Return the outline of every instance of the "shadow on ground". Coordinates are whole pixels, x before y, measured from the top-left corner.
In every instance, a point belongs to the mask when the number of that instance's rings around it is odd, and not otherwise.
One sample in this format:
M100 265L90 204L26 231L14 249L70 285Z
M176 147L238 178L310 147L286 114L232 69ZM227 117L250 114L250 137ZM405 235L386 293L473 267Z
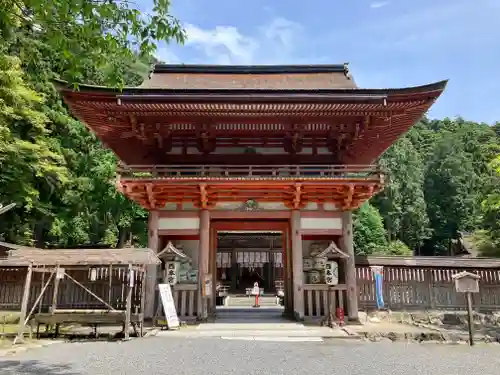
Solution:
M0 360L0 374L16 374L23 375L21 374L44 375L57 375L61 374L68 375L81 375L81 373L73 371L70 365L66 365L62 364L59 365L55 364L46 364L42 362L38 361L30 360L23 361L13 360Z

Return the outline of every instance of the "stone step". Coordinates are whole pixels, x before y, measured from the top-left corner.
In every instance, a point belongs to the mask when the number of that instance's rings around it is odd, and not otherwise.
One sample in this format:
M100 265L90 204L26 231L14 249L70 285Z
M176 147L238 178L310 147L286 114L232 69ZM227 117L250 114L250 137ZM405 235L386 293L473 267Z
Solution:
M340 329L319 328L313 329L277 329L273 330L269 329L260 329L261 327L251 329L247 327L244 329L240 328L232 329L218 329L191 330L165 331L159 331L156 336L165 337L233 337L237 338L246 337L266 337L270 338L299 337L304 338L308 337L315 338L346 338L350 336Z
M275 322L263 322L248 320L245 322L236 323L231 321L227 322L218 319L215 323L201 324L195 329L199 331L256 331L284 331L288 332L307 331L310 327L306 327L299 323L289 322L281 322L278 320Z
M255 302L255 298L253 297L232 297L230 296L227 301L226 306L235 306L248 307L253 306ZM259 305L262 306L277 306L277 299L274 297L260 297L259 300Z

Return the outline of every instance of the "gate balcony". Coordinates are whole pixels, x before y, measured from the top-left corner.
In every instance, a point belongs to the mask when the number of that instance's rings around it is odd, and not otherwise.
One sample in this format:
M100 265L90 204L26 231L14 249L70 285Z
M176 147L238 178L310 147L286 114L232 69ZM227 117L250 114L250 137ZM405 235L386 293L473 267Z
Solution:
M382 174L378 166L374 165L271 165L273 166L249 165L244 166L238 165L207 165L201 166L179 165L119 165L118 172L121 178L132 179L159 179L163 178L186 179L271 179L301 179L305 178L324 179L361 179L379 181L382 179Z
M378 166L374 165L269 165L265 166L255 165L203 165L199 166L183 165L121 165L118 169L118 187L122 193L148 209L164 208L166 203L182 203L189 202L200 208L213 208L217 202L244 202L250 200L273 202L284 202L287 207L295 209L303 208L307 203L333 203L343 209L351 209L357 207L380 190L383 184L383 175Z

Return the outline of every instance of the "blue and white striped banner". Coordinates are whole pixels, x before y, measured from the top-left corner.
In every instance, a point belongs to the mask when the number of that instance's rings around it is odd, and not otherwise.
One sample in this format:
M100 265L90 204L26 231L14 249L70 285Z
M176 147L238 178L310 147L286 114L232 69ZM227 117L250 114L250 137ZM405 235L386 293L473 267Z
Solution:
M377 308L380 309L384 308L383 289L383 266L370 266L371 269L373 273L375 282L375 286L376 300Z

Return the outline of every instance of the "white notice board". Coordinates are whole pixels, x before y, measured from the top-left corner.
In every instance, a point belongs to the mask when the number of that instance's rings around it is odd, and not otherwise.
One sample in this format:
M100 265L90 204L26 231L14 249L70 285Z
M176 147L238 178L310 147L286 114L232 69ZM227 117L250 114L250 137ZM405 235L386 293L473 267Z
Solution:
M160 296L164 311L166 320L169 328L178 328L180 325L175 306L170 284L158 284Z

